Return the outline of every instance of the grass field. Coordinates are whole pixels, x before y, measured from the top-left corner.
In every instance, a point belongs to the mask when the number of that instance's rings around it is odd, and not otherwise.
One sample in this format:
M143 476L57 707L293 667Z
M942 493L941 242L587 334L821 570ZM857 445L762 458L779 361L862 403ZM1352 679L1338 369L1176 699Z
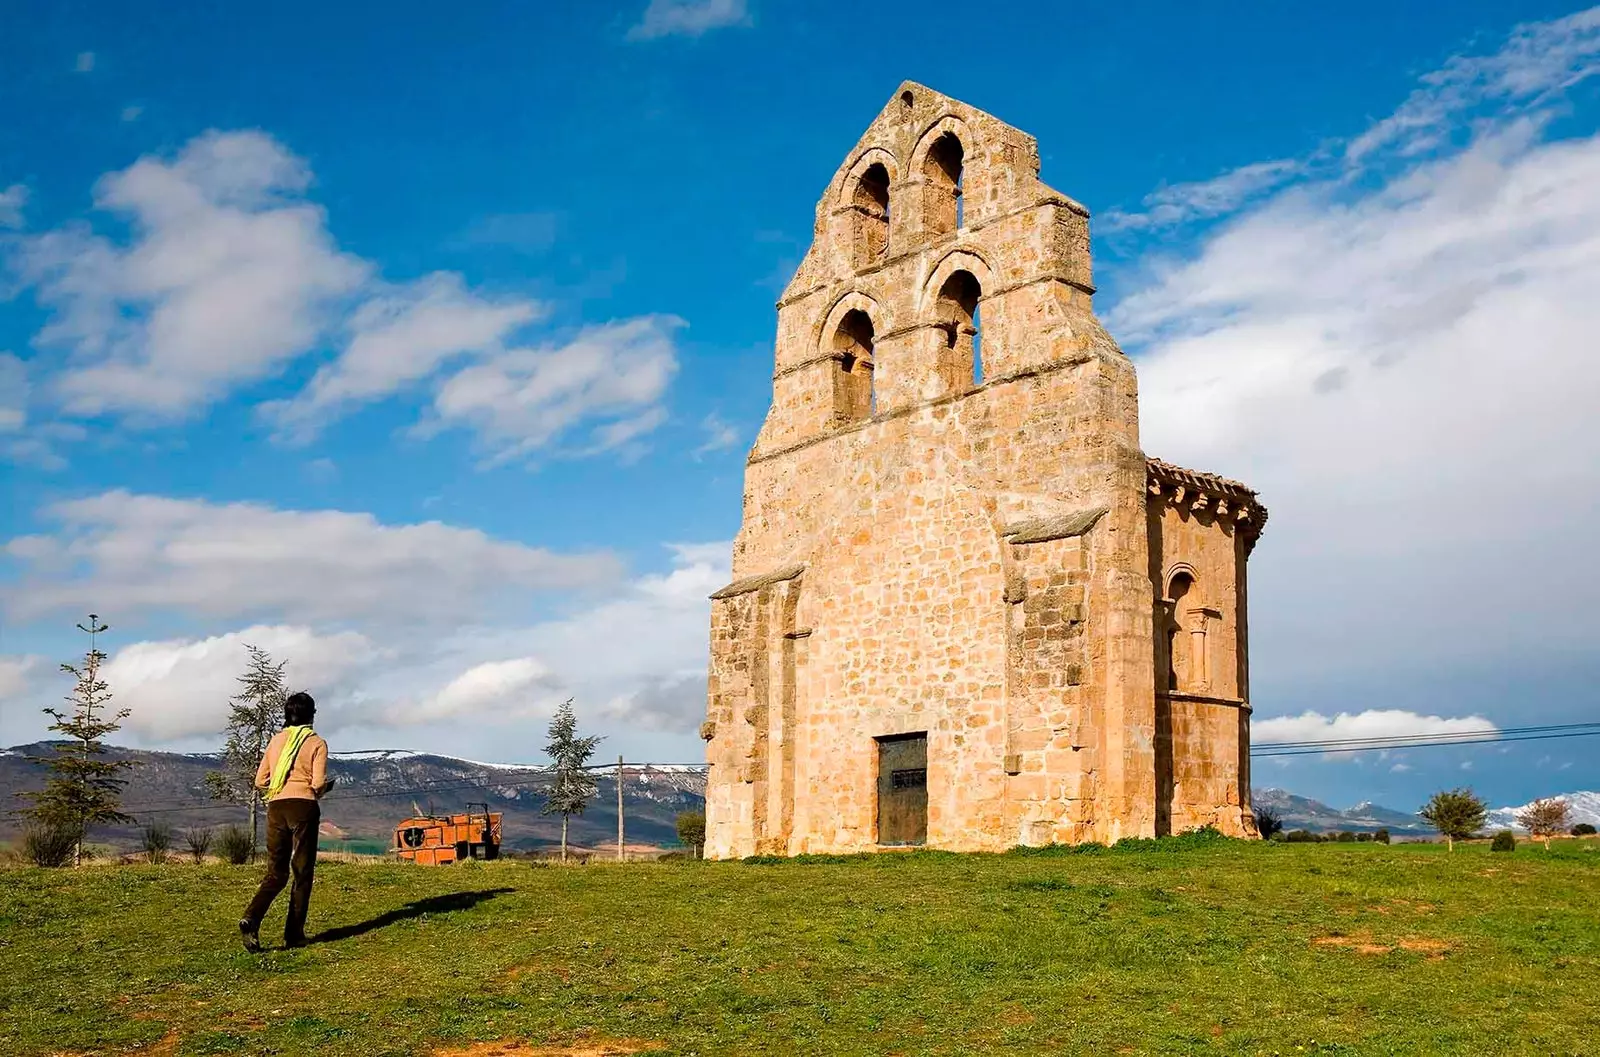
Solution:
M1285 845L1179 841L1159 849L976 856L922 853L817 862L640 864L559 868L509 862L450 868L330 864L320 866L308 949L247 955L233 928L259 869L175 865L0 873L0 1053L13 1054L150 1052L369 1055L466 1051L474 1042L520 1040L526 1048L479 1048L472 1053L622 1053L652 1044L663 1054L1600 1054L1600 841L1572 841L1496 854L1482 846ZM281 927L281 901L263 934Z

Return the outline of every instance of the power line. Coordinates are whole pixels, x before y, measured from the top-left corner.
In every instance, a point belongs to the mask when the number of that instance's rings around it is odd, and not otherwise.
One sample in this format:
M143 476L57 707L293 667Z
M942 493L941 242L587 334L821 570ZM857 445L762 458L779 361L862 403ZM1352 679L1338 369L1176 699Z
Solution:
M1459 745L1482 745L1514 742L1600 736L1600 729L1552 733L1540 733L1478 738L1474 740L1454 739L1423 741L1412 740L1389 743L1357 744L1344 746L1332 745L1319 748L1302 748L1274 751L1250 751L1254 758L1324 754L1344 752L1376 751ZM1263 748L1278 749L1276 745L1269 744Z
M1300 748L1371 743L1398 743L1418 741L1448 741L1531 733L1587 730L1600 728L1600 723L1594 722L1577 723L1505 728L1492 727L1478 730L1456 731L1441 731L1404 735L1377 735L1297 741L1264 742L1259 744L1264 747L1279 748Z

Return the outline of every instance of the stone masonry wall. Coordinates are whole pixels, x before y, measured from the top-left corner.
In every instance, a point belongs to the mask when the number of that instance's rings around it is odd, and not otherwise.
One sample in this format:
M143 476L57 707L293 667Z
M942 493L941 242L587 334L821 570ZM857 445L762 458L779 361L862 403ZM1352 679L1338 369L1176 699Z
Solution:
M1204 740L1203 775L1183 771L1180 789L1227 784L1224 739L1209 712L1158 723L1155 601L1147 461L1139 449L1135 370L1093 315L1086 210L1037 181L1038 153L1032 137L920 85L906 83L869 128L819 201L814 244L779 303L772 407L747 464L743 524L734 548L734 582L714 597L708 711L708 856L860 850L877 847L877 737L927 732L927 844L961 851L1153 834L1174 815L1158 798L1158 745Z

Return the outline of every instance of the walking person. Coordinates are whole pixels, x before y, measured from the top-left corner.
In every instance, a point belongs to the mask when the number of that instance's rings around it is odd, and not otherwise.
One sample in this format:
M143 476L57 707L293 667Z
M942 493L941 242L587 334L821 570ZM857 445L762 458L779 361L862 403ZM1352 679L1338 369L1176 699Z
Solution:
M255 786L265 791L267 802L267 872L238 925L245 948L252 952L260 952L259 928L270 905L293 876L284 934L286 948L305 945L305 924L313 882L320 818L318 799L334 785L326 776L327 743L312 730L316 702L308 693L296 692L285 700L285 727L271 739L255 776Z

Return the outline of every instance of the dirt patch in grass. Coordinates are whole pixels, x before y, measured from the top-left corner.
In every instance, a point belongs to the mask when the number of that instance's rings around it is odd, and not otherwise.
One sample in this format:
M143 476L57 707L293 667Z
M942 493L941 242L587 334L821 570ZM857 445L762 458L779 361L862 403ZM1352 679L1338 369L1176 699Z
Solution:
M463 1048L433 1050L433 1057L619 1057L663 1049L664 1043L646 1040L620 1039L603 1040L593 1039L562 1045L540 1045L512 1040L479 1043Z
M1363 954L1382 954L1390 952L1393 948L1389 946L1375 943L1370 940L1358 937L1339 935L1315 937L1312 941L1313 946L1320 947L1348 949Z
M1440 940L1423 937L1407 937L1391 943L1376 942L1371 936L1328 935L1312 938L1313 947L1343 949L1366 955L1386 954L1398 949L1414 953L1426 954L1430 959L1439 959L1452 949L1450 944Z

